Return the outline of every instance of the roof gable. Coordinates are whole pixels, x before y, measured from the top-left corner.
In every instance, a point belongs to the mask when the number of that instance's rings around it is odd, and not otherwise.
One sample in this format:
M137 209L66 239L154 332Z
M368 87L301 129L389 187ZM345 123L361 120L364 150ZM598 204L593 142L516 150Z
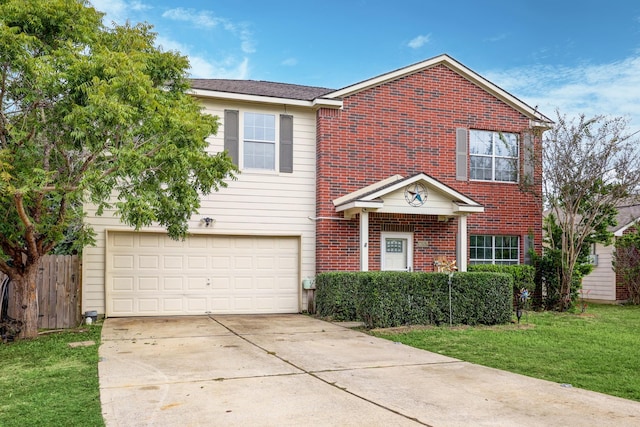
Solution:
M481 76L446 54L443 54L372 78L371 78L324 95L327 98L341 98L405 77L439 65L445 66L499 99L531 119L542 124L549 124L553 121L517 98Z
M484 212L484 207L477 202L428 175L424 173L420 173L406 178L399 175L395 175L336 199L333 202L337 212L343 212L348 216L360 209L371 209L384 212L435 215L458 215L479 212ZM420 201L419 206L412 205L406 198L411 186L417 184L422 184L427 191L425 199Z

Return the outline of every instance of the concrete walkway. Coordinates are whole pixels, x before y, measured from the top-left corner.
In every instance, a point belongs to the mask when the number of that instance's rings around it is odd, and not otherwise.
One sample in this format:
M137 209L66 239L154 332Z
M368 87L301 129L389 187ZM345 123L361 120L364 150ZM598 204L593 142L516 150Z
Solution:
M107 426L419 426L640 426L640 403L475 365L377 338L344 327L301 315L250 316L231 316L107 319L104 323L99 368L102 409Z

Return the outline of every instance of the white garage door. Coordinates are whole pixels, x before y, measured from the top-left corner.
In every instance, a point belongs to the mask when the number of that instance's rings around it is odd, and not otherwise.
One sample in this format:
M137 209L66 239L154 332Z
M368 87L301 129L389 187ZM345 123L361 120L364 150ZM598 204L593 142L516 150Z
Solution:
M217 314L290 313L299 312L299 239L294 237L204 236L192 236L183 241L173 241L163 234L113 232L108 235L106 259L106 315L115 317L126 316L183 315L212 313Z

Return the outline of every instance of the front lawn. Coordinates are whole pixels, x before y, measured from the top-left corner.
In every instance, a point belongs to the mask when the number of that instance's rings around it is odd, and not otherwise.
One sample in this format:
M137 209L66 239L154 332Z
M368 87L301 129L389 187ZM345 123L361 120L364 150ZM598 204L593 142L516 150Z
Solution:
M98 349L100 342L101 325L97 324L79 329L42 335L38 339L5 344L0 343L0 426L6 427L21 426L104 426L101 412L98 377ZM71 348L68 343L94 341L96 345Z
M527 312L519 324L485 327L434 327L379 330L371 331L374 335L416 347L474 363L573 386L640 401L640 306L589 305L585 314L545 312Z

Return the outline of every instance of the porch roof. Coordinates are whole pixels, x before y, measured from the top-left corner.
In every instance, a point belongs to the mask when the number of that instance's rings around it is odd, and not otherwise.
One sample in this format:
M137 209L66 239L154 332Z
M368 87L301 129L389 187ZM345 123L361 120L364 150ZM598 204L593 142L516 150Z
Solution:
M394 175L333 200L337 212L344 212L345 217L350 217L364 209L372 211L392 213L446 216L444 217L464 215L471 213L484 212L484 207L475 201L425 173L419 173L406 178L400 175Z

